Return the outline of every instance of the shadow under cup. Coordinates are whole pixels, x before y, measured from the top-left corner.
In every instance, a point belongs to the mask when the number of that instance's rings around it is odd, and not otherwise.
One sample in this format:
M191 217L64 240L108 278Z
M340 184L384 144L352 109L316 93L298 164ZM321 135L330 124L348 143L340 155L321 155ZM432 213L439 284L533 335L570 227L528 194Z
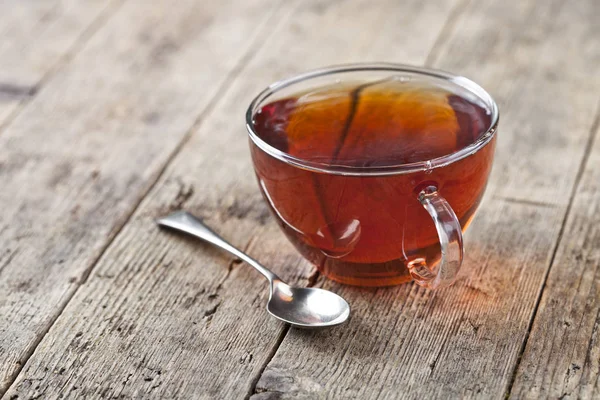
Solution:
M493 159L498 112L495 102L482 88L465 78L434 70L390 64L358 64L319 70L271 85L252 102L247 114L247 121L253 165L264 197L283 231L301 254L329 278L342 283L361 286L390 286L414 280L425 287L434 288L451 285L456 278L463 256L462 232L468 227L483 196ZM362 89L376 82L428 82L460 95L459 99L467 99L466 104L478 104L486 111L485 126L479 127L473 140L463 145L457 143L453 151L431 159L392 165L387 164L351 165L315 157L299 156L272 142L268 143L258 128L265 106L293 101L297 104L298 98L334 84L357 89L349 91L347 113L356 112L356 102ZM274 120L281 131L285 135L287 121L284 116ZM307 136L319 134L308 120L304 125ZM351 125L353 116L348 115L344 127Z

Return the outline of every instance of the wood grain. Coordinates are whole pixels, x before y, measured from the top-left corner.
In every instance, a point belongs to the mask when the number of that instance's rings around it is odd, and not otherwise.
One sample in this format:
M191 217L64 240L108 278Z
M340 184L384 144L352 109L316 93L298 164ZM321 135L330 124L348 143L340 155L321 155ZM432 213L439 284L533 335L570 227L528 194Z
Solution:
M414 285L378 290L359 290L319 280L322 285L341 293L353 307L352 321L345 326L325 332L312 333L290 330L256 386L256 399L317 398L504 398L509 387L552 256L594 119L600 86L595 70L600 52L598 45L597 2L533 1L513 2L489 0L471 3L434 59L436 66L466 74L490 90L500 103L501 119L496 163L486 199L466 237L467 255L461 279L454 287L436 292L428 292ZM586 374L591 383L597 369L595 352L591 354ZM598 254L590 256L586 277L592 277ZM585 320L588 331L594 329L595 314ZM562 300L556 295L557 314ZM597 238L590 230L586 240ZM538 382L543 382L544 373L540 370ZM545 362L534 356L532 363ZM262 236L260 241L275 240Z
M48 83L0 136L0 241L4 244L0 264L0 394L6 389L81 283L85 280L92 266L154 182L204 110L212 105L212 99L227 86L267 22L278 4L265 0L251 2L231 0L201 4L194 0L179 2L175 8L170 1L147 2L141 0L127 2L99 33L91 39L77 56Z
M550 271L548 279L516 377L510 396L517 399L532 398L589 399L599 398L600 386L598 379L600 372L600 339L598 329L600 321L600 207L600 135L596 131L596 138L580 182L576 190L574 199L558 250Z
M88 0L84 1L74 0L54 1L0 1L0 8L0 102L0 128L19 105L32 97L40 90L48 76L62 64L65 59L71 57L96 29L101 26L117 7L121 1Z
M418 0L399 3L391 0L377 3L376 8L369 0L358 0L336 3L322 1L299 2L272 27L271 35L198 129L100 260L93 271L37 348L6 396L57 398L63 392L72 397L207 398L240 398L252 394L256 380L287 330L264 311L266 285L257 273L206 246L157 230L153 219L173 209L183 207L202 217L236 245L245 248L289 281L306 284L313 279L313 270L282 237L271 218L259 193L251 167L243 123L245 108L255 94L274 79L326 64L387 58L391 61L423 63L455 1L431 3L424 7Z

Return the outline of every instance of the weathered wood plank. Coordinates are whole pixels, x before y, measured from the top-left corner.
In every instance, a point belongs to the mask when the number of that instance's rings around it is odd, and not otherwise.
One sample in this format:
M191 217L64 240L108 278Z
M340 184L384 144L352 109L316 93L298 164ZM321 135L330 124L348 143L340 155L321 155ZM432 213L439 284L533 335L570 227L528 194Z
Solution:
M600 386L598 379L600 372L600 339L598 329L600 322L600 204L600 135L596 132L595 142L576 192L569 216L562 236L562 240L549 274L547 282L510 396L517 399L532 398L591 399L600 397ZM600 37L600 30L595 36Z
M117 7L120 1L89 0L84 1L74 0L54 1L0 1L0 94L0 127L19 104L35 95L40 89L41 81L45 79L49 73L56 69L64 58L71 56L108 17Z
M227 86L260 34L278 4L265 0L252 1L230 0L216 2L180 1L175 8L170 1L148 1L128 1L98 34L93 37L76 57L49 82L43 90L0 136L0 241L4 244L0 264L0 393L5 390L88 273L91 267L159 175L202 111L212 105L211 99Z
M229 258L198 243L158 231L152 218L182 206L202 217L236 245L247 248L249 239L257 234L269 240L255 240L250 246L253 253L287 279L304 284L311 279L312 269L281 236L262 201L251 169L243 122L244 109L255 94L274 79L326 64L373 59L419 63L424 61L455 1L441 1L424 5L416 0L406 2L357 0L338 3L311 0L297 3L298 8L278 22L269 38L189 142L103 256L87 281L80 289L43 340L7 395L57 397L62 393L83 396L109 396L169 398L240 398L251 394L256 380L286 330L283 325L269 317L264 310L266 287L261 277L246 266L230 265Z
M464 73L489 88L499 101L502 115L496 163L487 197L467 236L467 255L462 279L452 288L433 293L411 285L392 289L362 290L344 287L320 280L324 286L340 292L354 308L350 324L331 331L311 333L290 330L258 382L256 399L287 398L503 398L509 386L556 243L593 122L600 86L596 70L600 55L598 36L598 3L593 0L574 3L562 1L529 1L509 3L503 0L489 0L471 3L436 59L436 66ZM592 281L598 256L590 253L581 290L585 293L598 289ZM597 370L596 353L592 353L586 373L591 386ZM595 320L594 305L587 303L593 314L585 322L588 338ZM598 237L590 231L586 237L588 241ZM561 301L555 296L557 316ZM581 393L592 392L589 386ZM260 241L272 240L264 235Z
M574 198L558 250L552 264L545 288L511 392L511 398L553 398L572 399L577 398L590 399L599 397L600 388L598 383L600 346L598 335L598 318L600 311L600 290L598 272L600 265L600 185L600 173L597 168L600 163L600 138L597 119L595 137L581 179L574 192ZM583 49L596 57L591 63L596 65L600 64L600 26L596 25L585 28L586 40L580 44ZM589 8L579 8L580 15L588 14L600 18L600 5L596 2ZM597 87L599 79L597 72L591 74L589 78ZM582 80L582 87L587 83Z

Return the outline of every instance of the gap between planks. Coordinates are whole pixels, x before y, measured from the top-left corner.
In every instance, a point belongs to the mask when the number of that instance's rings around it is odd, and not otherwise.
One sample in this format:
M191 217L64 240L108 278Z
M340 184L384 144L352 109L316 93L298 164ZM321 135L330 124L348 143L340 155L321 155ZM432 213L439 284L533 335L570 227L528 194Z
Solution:
M274 357L286 336L291 328L287 323L280 333L280 334L264 362L261 366L258 373L256 374L244 399L249 400L253 395L257 393L256 390L257 385L265 370L271 361ZM313 286L309 283L309 287Z
M102 10L99 14L79 36L65 53L58 57L56 63L47 70L35 84L30 87L27 93L13 110L9 112L4 121L0 121L0 134L6 129L27 106L43 89L45 85L61 68L69 63L80 51L85 45L110 19L121 7L127 0L114 0Z
M557 239L553 248L552 253L548 267L545 272L528 324L526 333L520 348L517 358L504 398L509 398L511 394L522 358L526 348L531 331L546 285L551 270L554 264L557 252L561 243L568 218L571 213L572 205L577 192L596 137L598 129L600 126L600 99L596 108L595 116L584 148L584 153L580 164L578 168L574 183L570 194L568 203L562 220Z
M147 188L141 195L138 202L133 205L123 218L121 223L114 229L112 234L100 251L98 255L84 272L75 289L59 306L57 312L53 315L48 324L27 352L25 358L10 378L10 382L4 392L0 391L0 396L9 391L26 364L44 338L82 286L87 280L96 266L110 246L130 220L148 194L164 174L173 160L216 106L225 93L229 90L246 65L250 62L268 35L270 22L285 3L280 3L272 9L269 16L262 25L257 28L258 32L252 40L234 67L226 76L223 82L217 89L214 96L210 98L205 109L201 111L181 140L167 158L164 164L150 181ZM74 51L70 56L63 56L54 68L44 75L40 82L45 82L51 78L54 72L58 70L58 66L66 65L94 34L100 30L116 12L125 1L121 1L118 7L112 7L112 13L104 13L95 20L69 52ZM0 132L25 108L26 104L21 103L16 110L9 115L7 124L0 125ZM228 268L229 272L225 279L229 276L236 260L232 260ZM243 250L246 251L252 242L252 237ZM273 357L277 349L275 347L269 360ZM282 334L279 344L286 335ZM263 370L269 364L265 363ZM287 328L282 331L287 333ZM90 28L95 25L95 29ZM256 380L258 382L259 375Z
M438 57L441 50L447 42L447 38L451 37L451 32L455 29L456 25L471 3L471 0L464 0L458 3L449 13L448 17L424 62L424 66L430 67L434 64Z

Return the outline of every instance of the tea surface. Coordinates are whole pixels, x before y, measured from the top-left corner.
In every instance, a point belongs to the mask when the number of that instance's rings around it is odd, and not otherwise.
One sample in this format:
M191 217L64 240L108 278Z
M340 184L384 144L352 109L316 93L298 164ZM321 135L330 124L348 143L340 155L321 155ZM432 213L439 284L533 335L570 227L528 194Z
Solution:
M265 142L278 149L300 159L331 165L339 165L355 167L390 166L428 160L452 153L474 142L490 125L490 114L489 110L445 88L418 81L385 80L359 85L340 84L311 91L295 97L276 101L261 108L255 116L255 128L257 133Z

